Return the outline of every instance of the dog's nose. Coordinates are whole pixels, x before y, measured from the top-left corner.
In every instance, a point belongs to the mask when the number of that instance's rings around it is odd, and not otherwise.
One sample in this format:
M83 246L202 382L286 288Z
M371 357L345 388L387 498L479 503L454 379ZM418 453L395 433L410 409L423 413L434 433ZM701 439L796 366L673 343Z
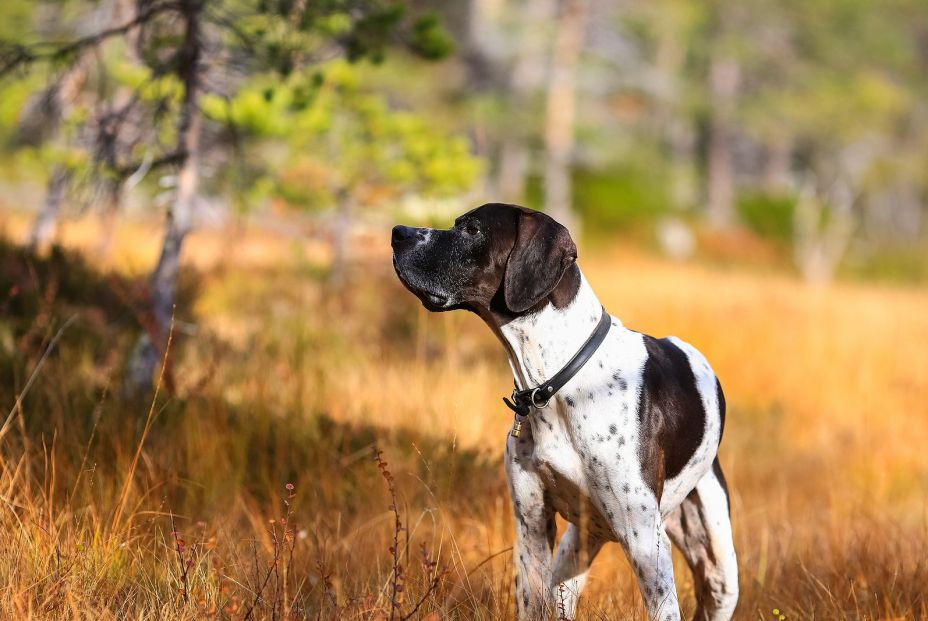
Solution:
M395 245L404 241L409 240L415 237L417 233L417 229L410 227L401 225L393 226L392 233L391 243Z

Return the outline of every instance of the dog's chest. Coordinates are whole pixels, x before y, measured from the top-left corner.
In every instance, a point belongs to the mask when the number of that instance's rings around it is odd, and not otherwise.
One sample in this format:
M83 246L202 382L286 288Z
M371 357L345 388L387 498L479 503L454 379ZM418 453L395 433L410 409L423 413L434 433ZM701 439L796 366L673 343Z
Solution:
M535 470L541 478L551 506L566 520L575 524L585 524L592 534L608 540L615 540L614 533L608 521L600 512L592 497L604 491L603 483L592 478L584 463L589 461L590 455L581 453L586 444L583 438L578 438L576 434L583 429L569 429L570 422L562 419L554 412L540 413L535 423L534 442L532 460Z
M600 349L552 401L550 406L533 414L531 418L532 437L525 448L531 448L531 461L543 484L551 505L565 519L576 524L585 523L592 533L609 540L616 539L612 527L598 507L615 509L614 500L621 489L612 489L613 485L640 485L640 465L636 448L640 437L636 410L645 355L639 335L622 330L614 330Z

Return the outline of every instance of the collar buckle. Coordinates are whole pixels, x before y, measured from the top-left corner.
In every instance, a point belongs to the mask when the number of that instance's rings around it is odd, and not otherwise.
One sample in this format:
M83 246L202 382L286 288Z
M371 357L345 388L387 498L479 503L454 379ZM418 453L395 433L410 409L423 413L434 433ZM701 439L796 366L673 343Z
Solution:
M592 357L604 340L610 328L611 318L604 308L602 308L600 320L593 332L586 341L562 369L547 381L534 388L521 390L514 388L509 398L503 398L504 403L516 414L516 424L513 435L517 437L521 428L521 422L518 417L527 417L532 408L539 409L546 407L552 396L570 380L585 364Z

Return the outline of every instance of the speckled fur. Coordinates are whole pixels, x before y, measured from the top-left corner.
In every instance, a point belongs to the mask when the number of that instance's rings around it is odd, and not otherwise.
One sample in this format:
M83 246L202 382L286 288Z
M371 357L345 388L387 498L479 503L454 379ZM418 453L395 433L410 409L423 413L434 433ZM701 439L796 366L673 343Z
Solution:
M519 438L506 436L505 463L516 520L516 580L518 613L521 619L540 619L552 613L572 619L591 562L606 541L617 541L624 550L637 577L650 620L672 621L680 618L671 557L670 537L681 549L695 575L698 600L697 619L730 620L738 597L737 564L731 536L727 491L715 458L723 425L716 377L704 357L692 346L674 337L671 341L687 355L706 414L701 442L682 470L655 493L642 478L641 443L646 441L637 412L647 354L642 335L626 328L615 317L606 340L576 376L545 407L530 414ZM513 372L520 389L540 383L557 372L587 338L599 319L601 305L584 277L574 300L561 310L550 306L492 327L507 348ZM553 557L556 512L570 523Z
M521 619L573 618L589 567L605 542L618 541L632 564L650 619L672 621L680 618L671 559L670 539L681 549L693 572L698 602L696 619L725 620L732 616L738 597L737 566L731 535L727 489L716 455L723 428L724 398L712 369L699 351L677 338L656 339L628 330L615 317L605 340L579 372L542 408L530 414L519 438L506 437L505 461L515 516L516 536L515 557L518 613ZM452 229L437 230L397 226L392 230L393 262L399 279L430 311L468 310L479 314L506 347L518 388L528 388L552 377L584 343L601 317L601 305L576 264L577 249L566 228L544 214L513 205L489 203L460 216ZM560 513L569 523L555 554L555 514Z

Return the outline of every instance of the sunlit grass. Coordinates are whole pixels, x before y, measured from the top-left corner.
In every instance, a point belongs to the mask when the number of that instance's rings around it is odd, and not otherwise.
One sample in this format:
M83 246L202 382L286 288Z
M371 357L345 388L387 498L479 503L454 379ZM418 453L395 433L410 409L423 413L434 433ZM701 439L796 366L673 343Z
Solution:
M511 418L499 400L512 386L502 351L476 317L464 314L427 315L394 280L383 238L361 239L349 290L333 291L324 284L325 244L242 228L229 235L205 231L192 240L188 260L200 270L196 305L179 310L172 385L153 403L151 428L123 501L120 497L153 402L127 400L120 392L121 361L130 340L119 328L97 327L107 338L72 340L89 325L84 313L68 328L12 419L0 456L0 617L156 619L249 618L389 618L394 529L387 490L371 455L379 445L395 478L404 530L399 553L408 579L400 609L405 615L428 589L428 571L420 562L419 543L448 573L420 609L419 618L512 619L511 568L512 521L499 458ZM920 618L928 614L923 585L928 584L928 403L928 292L913 289L845 284L815 290L784 275L665 262L635 251L602 249L580 263L609 310L635 329L658 335L676 334L705 351L720 377L731 405L721 456L730 481L743 592L738 618L834 618ZM643 618L640 599L625 560L613 545L598 558L581 606L583 618ZM71 310L62 299L50 296L44 325L26 345L3 333L7 384L1 390L4 417ZM157 248L156 226L124 225L107 266L125 274L144 274ZM93 226L81 223L67 228L65 240L92 253ZM693 610L692 583L678 558L678 584L686 610ZM19 221L10 221L7 232L19 236Z

